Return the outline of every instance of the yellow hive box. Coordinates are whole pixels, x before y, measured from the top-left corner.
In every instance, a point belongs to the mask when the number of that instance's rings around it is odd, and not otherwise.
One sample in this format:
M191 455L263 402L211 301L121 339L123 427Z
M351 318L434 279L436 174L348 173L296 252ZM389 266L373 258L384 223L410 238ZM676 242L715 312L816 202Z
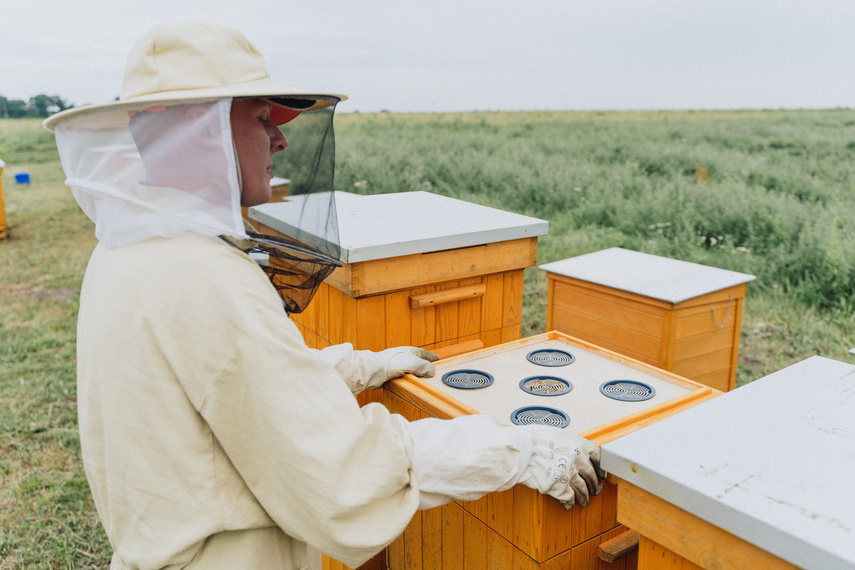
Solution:
M451 418L469 414L485 413L510 421L514 413L523 410L516 420L525 422L531 409L546 407L565 414L570 423L564 427L601 445L721 394L716 390L558 332L551 332L439 361L434 379L420 379L410 376L389 382L384 390L386 407L412 420L428 417ZM477 501L454 503L440 508L417 513L407 530L387 551L387 565L392 570L411 568L454 570L469 567L495 570L556 568L576 570L598 568L597 546L626 530L617 523L617 488L609 481L601 494L592 499L588 507L567 510L557 501L520 485L510 490L489 495ZM492 382L482 388L463 389L449 385L461 371L476 377L481 371L492 377ZM567 393L545 397L537 394L540 384L557 380L573 386ZM542 354L571 353L573 362L549 367L535 362ZM631 558L620 561L612 568L633 567ZM629 400L615 400L615 393ZM525 385L534 392L522 390Z
M658 256L616 248L597 252L542 265L548 276L547 330L558 330L723 391L735 389L742 310L747 284L754 276Z

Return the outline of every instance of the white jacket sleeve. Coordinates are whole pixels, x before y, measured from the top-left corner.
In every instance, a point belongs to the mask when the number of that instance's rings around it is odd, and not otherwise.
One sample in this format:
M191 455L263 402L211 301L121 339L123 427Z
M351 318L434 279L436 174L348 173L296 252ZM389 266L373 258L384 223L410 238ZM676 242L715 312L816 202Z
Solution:
M603 474L598 468L600 450L596 445L574 434L550 426L514 426L483 415L475 415L448 420L430 419L408 422L399 416L393 416L410 458L413 478L418 482L420 509L432 508L455 500L474 500L490 492L506 490L519 483L556 498L569 508L576 503L586 507L590 496L601 492Z

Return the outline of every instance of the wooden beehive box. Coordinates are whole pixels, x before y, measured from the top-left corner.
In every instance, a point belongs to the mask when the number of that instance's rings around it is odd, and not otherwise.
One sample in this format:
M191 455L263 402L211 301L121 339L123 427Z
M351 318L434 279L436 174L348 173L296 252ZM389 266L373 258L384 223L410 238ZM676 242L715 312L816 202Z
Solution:
M483 412L510 422L513 412L522 409L523 422L535 408L546 406L569 416L568 429L600 445L718 395L719 391L558 332L551 332L439 361L434 379L420 379L410 376L389 382L384 390L386 407L412 420L428 417L450 418ZM564 509L557 501L520 485L510 490L489 495L477 501L454 503L435 509L417 513L407 530L387 551L389 569L413 568L455 570L463 567L501 569L568 568L572 570L599 568L596 546L626 530L618 525L616 485L607 482L603 491L585 508ZM484 388L464 389L448 385L460 370L468 374L485 372L493 381ZM573 386L568 393L546 396L523 391L522 384L541 388L556 378ZM548 355L570 352L573 362L556 367L534 363L546 350ZM610 392L616 379L627 383L617 385L617 393L627 393L633 397L650 399L622 401L606 396L600 389ZM634 386L652 388L646 394L634 394ZM625 560L613 568L621 568L632 561Z
M548 278L547 330L559 330L723 391L735 388L743 301L746 293L746 286L755 276L618 248L613 248L543 265Z
M855 468L855 365L816 355L726 394L708 403L611 442L602 448L602 464L618 478L618 517L641 535L638 566L650 569L738 568L835 570L855 568L855 495L847 487Z
M322 285L304 313L291 315L310 347L318 348L349 341L357 349L380 350L404 344L440 351L455 344L461 350L495 345L519 337L522 318L523 269L536 264L537 236L547 233L547 222L425 192L415 192L366 196L336 192L342 267L336 270ZM271 203L250 209L250 217L267 232L293 235L293 218L299 211L299 197L275 204Z

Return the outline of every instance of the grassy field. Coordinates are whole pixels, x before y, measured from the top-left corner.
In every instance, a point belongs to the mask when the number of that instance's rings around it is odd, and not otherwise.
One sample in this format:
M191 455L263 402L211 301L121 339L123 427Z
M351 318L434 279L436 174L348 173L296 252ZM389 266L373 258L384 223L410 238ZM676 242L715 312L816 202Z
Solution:
M855 346L855 213L855 110L830 111L567 113L480 113L440 115L350 114L338 117L337 189L366 193L426 190L549 220L551 232L538 243L540 264L616 245L757 275L746 298L740 353L739 384L743 384L815 354L849 361L848 349ZM35 120L0 120L0 156L8 165L2 177L11 239L0 248L0 568L101 568L109 563L109 547L97 519L80 461L75 402L75 324L79 289L88 256L95 244L92 227L65 188L52 137ZM526 335L544 331L546 288L544 273L534 268L526 271L524 329ZM31 171L31 186L15 185L13 173Z

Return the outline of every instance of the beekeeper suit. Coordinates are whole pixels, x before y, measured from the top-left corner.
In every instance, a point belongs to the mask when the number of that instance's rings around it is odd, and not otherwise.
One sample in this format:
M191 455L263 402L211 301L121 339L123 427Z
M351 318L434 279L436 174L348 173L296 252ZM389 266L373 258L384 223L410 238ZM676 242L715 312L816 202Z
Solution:
M341 345L320 351L307 348L263 267L247 254L252 243L264 242L299 266L316 262L323 276L337 263L335 256L314 247L266 241L245 229L239 210L269 199L272 156L292 144L279 129L316 115L322 150L308 156L313 165L328 163L333 108L344 96L286 88L270 80L260 54L239 32L211 25L172 24L155 27L131 52L119 101L65 111L45 120L46 127L56 132L62 163L77 201L95 224L99 244L91 256L82 287L78 327L78 409L83 461L98 512L114 551L111 568L305 568L308 544L349 565L359 566L402 533L415 511L523 484L553 496L567 505L583 504L602 487L593 465L600 456L595 444L551 426L512 426L484 416L409 422L374 403L360 408L352 394L408 372L432 376L434 355L409 346L375 353ZM335 225L317 212L334 210L333 192L321 192L306 215L313 232ZM312 269L302 269L287 310L299 310L314 283Z

